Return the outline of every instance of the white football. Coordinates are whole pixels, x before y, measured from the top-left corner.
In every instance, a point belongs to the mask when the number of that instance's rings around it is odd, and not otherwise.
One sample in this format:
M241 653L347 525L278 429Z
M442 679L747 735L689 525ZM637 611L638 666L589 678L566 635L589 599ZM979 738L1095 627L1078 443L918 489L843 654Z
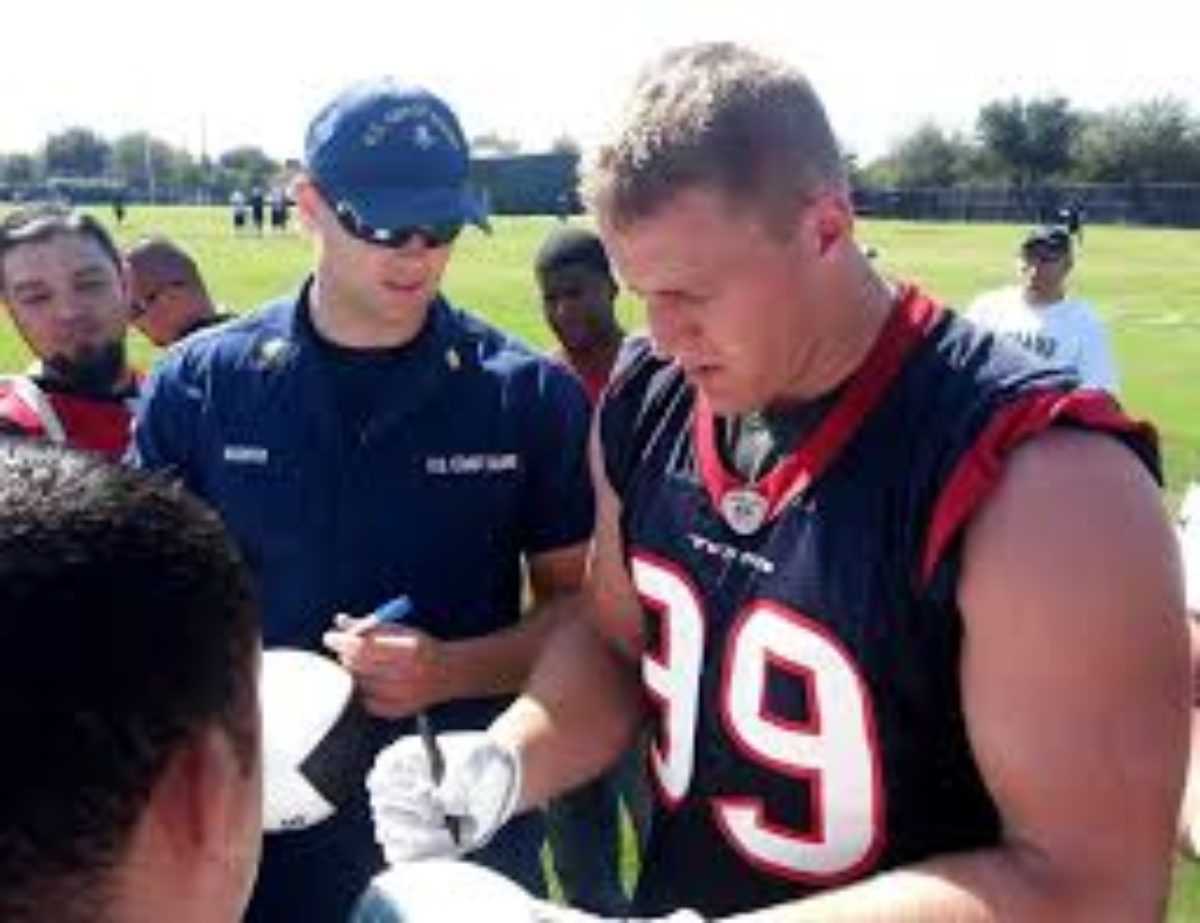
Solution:
M446 859L436 859L395 865L376 876L362 896L350 918L350 923L459 923L463 921L485 920L489 923L534 923L536 902L518 885L494 871L476 863Z
M353 679L345 669L329 658L309 651L280 648L263 651L259 689L263 728L263 825L268 833L308 828L329 818L347 798L362 790L373 758L370 719L355 699Z

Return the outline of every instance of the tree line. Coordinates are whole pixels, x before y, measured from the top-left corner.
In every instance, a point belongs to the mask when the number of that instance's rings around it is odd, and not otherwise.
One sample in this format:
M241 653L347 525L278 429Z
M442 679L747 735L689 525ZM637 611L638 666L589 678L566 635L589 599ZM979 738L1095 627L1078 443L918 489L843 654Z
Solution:
M923 122L898 140L885 155L864 166L850 161L856 181L865 186L900 188L936 188L1001 183L1026 188L1052 183L1168 184L1200 182L1200 121L1182 99L1155 98L1101 111L1078 110L1061 96L1027 99L1014 98L991 101L979 109L972 133L947 131L933 122Z
M933 122L923 122L896 141L884 155L864 165L848 155L852 176L858 186L905 189L936 188L1004 183L1021 189L1052 183L1109 183L1132 184L1200 183L1200 121L1183 100L1158 98L1100 111L1079 110L1061 96L994 100L980 107L971 132L949 131ZM55 185L71 187L72 199L98 199L117 194L152 201L225 201L234 190L266 189L283 181L296 163L277 160L256 145L239 146L212 158L196 155L145 132L129 132L111 141L88 127L74 126L52 133L36 151L0 154L0 187L11 193L52 191ZM472 140L478 154L511 155L521 152L519 143L492 133ZM554 152L578 152L578 146L566 136L555 143Z
M268 189L285 182L298 163L274 158L262 149L252 145L239 146L214 157L200 156L141 131L124 134L110 141L94 129L75 125L49 135L34 152L0 153L0 191L19 196L63 192L76 201L105 201L117 195L149 201L227 201L234 190ZM508 156L520 153L520 143L493 132L472 139L473 150L482 155ZM571 139L564 137L554 143L553 152L578 150Z
M226 200L233 190L267 189L285 176L291 164L277 160L256 146L246 145L229 150L214 158L199 156L144 132L130 132L110 141L91 128L74 126L50 134L35 151L0 154L0 185L12 193L53 191L57 188L68 189L76 199L87 200L118 194L154 201L201 200Z

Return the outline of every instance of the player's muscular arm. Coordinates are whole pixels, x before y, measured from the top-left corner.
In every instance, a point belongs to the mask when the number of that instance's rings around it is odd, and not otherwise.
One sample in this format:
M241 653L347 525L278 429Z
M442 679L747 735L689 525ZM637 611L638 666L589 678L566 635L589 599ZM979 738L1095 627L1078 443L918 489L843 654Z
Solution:
M592 473L597 495L598 522L584 586L579 594L560 597L557 625L537 663L525 694L494 724L491 732L516 746L522 753L524 776L523 806L535 805L590 778L614 761L633 736L642 716L635 655L640 648L640 606L623 559L619 535L619 503L608 483L593 439Z
M1153 484L1124 448L1109 439L1080 433L1050 433L1015 453L1003 482L969 530L959 597L965 623L962 681L965 712L978 763L1003 817L1003 843L995 849L940 857L804 903L738 918L746 920L1161 920L1169 884L1175 818L1184 770L1188 730L1188 651L1176 551Z

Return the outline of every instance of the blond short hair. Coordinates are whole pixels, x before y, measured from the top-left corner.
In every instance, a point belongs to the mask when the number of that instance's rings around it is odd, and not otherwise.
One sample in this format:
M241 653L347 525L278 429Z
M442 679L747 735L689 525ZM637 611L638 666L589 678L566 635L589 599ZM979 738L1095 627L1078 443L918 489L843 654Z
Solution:
M683 47L666 53L643 72L611 140L601 146L582 179L580 194L593 212L618 226L649 215L686 188L707 188L724 193L731 202L761 207L769 215L827 189L845 190L846 178L840 150L819 98L806 77L795 68L733 43L710 43Z

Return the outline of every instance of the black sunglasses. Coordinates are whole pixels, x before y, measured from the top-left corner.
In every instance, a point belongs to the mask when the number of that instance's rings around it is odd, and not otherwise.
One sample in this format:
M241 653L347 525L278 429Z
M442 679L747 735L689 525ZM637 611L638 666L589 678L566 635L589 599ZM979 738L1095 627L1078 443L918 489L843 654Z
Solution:
M363 222L347 204L340 202L333 205L333 211L341 227L350 235L368 244L395 249L406 247L413 239L418 239L428 248L434 249L447 246L455 241L463 229L462 222L442 223L394 229L375 228Z

